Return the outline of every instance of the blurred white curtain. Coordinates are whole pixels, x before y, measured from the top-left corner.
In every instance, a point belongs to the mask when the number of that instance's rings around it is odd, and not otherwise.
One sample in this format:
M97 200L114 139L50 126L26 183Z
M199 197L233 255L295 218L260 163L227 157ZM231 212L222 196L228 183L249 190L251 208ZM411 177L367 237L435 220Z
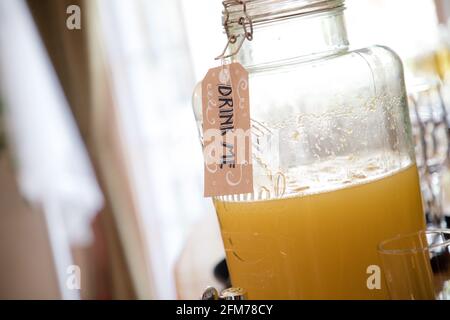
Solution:
M360 48L376 44L381 44L392 48L404 59L413 58L418 55L435 50L439 40L435 4L433 0L346 0L346 17L350 42L355 48Z
M6 110L7 134L17 162L19 185L24 196L30 203L43 209L46 216L50 241L52 248L62 297L66 299L79 299L79 291L68 288L66 284L68 276L67 269L73 262L70 249L71 245L87 245L92 239L90 224L92 219L102 206L102 197L77 128L59 83L27 6L24 0L0 0L0 97Z
M123 138L126 157L139 211L142 217L145 240L148 251L150 273L154 282L152 284L157 299L176 299L174 265L183 247L187 235L194 222L213 209L210 199L203 199L203 164L201 148L191 106L191 93L196 81L186 31L185 18L180 0L155 1L137 0L132 1L112 0L100 0L98 4L107 60L111 71L114 97L118 110L120 130ZM217 11L217 24L220 28L220 11ZM200 19L205 12L199 11L195 18ZM209 60L214 63L212 54Z

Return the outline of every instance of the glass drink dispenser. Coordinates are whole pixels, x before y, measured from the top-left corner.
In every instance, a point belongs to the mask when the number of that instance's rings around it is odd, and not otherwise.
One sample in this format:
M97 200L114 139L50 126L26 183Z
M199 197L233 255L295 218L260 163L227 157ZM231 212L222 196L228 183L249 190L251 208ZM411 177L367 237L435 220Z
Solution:
M265 0L231 1L224 1L224 27L229 39L227 55L222 56L226 63L238 62L248 71L253 161L253 193L213 197L233 287L244 287L251 299L388 299L376 246L381 240L400 234L424 229L425 224L409 119L402 64L398 56L383 45L350 51L344 20L344 0ZM202 129L202 89L200 83L194 90L193 105L198 127Z

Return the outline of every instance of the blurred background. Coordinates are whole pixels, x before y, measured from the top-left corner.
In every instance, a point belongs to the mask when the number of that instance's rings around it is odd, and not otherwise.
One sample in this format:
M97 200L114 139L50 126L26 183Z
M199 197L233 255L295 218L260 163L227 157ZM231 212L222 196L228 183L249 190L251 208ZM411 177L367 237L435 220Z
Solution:
M214 59L223 49L226 43L221 24L221 0L0 0L0 236L0 299L196 299L207 285L221 285L212 270L224 257L220 234L211 200L203 197L202 152L190 103L192 90L211 67L218 66ZM450 95L450 0L347 0L347 27L352 47L357 48L377 44L387 45L399 53L404 63L415 135L425 208L430 223L445 225L450 215L449 130L447 112Z

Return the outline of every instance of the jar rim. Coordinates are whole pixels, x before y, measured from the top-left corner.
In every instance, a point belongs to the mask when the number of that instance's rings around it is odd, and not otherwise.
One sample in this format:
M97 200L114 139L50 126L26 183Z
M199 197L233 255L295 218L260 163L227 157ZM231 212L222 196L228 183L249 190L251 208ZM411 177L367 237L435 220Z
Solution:
M226 30L242 23L243 17L246 21L250 21L254 25L294 17L313 14L340 8L344 9L345 0L225 0L222 2L224 7L222 19L223 26Z
M421 230L419 231L396 236L392 238L387 239L378 244L378 251L380 254L387 255L415 254L423 252L431 251L437 248L441 248L445 247L450 246L450 229L432 229L428 230ZM445 238L441 242L428 244L429 243L423 243L420 241L421 246L417 247L414 241L426 236L440 236ZM409 240L415 240L407 243L411 246L404 248L396 248L395 245L396 241ZM389 246L395 246L393 248Z

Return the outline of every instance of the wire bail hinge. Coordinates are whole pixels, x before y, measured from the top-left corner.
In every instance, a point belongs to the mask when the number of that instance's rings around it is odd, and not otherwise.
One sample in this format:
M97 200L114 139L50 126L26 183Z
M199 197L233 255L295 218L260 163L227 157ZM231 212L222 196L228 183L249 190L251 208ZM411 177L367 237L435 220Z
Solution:
M228 27L229 17L229 12L226 4L223 1L224 9L224 14L223 25L225 29L227 36L228 40L226 45L223 51L220 55L215 58L215 60L225 59L233 56L237 54L241 48L245 40L252 41L253 39L253 25L252 20L247 13L246 0L236 0L236 3L243 5L243 15L238 20L238 24L242 26L243 30L243 34L233 35L235 34L230 34L229 25ZM226 53L231 44L235 44L238 40L239 38L239 43L235 49L231 53L227 54Z

